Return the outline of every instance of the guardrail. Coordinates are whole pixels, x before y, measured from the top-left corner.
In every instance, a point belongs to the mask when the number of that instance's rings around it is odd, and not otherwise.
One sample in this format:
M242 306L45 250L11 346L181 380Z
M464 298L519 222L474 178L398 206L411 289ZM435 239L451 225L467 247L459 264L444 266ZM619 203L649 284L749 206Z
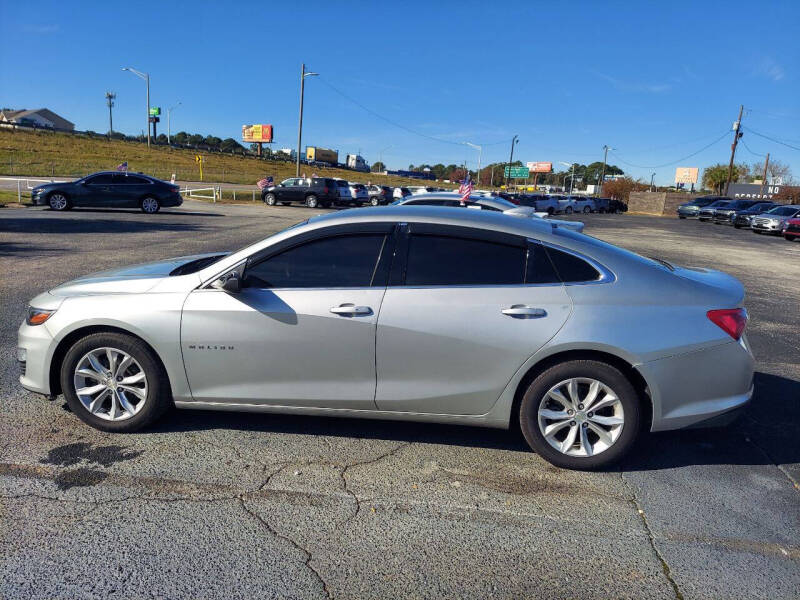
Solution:
M221 198L221 187L217 186L201 188L191 188L187 187L181 189L180 192L190 199L202 199L206 200L210 199L216 204L217 198ZM206 194L210 191L211 195Z
M60 183L65 180L47 179L23 178L0 177L0 180L7 181L15 181L17 185L18 204L22 202L22 182L25 182L25 190L31 190L37 185L31 185L31 182L37 183Z

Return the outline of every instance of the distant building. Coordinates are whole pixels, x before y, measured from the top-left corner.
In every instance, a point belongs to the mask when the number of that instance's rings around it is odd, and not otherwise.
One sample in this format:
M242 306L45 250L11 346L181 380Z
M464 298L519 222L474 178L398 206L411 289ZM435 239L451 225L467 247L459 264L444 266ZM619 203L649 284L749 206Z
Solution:
M3 109L0 113L0 122L11 123L24 126L48 128L62 130L73 131L75 127L73 123L65 119L46 108L31 110L17 110Z

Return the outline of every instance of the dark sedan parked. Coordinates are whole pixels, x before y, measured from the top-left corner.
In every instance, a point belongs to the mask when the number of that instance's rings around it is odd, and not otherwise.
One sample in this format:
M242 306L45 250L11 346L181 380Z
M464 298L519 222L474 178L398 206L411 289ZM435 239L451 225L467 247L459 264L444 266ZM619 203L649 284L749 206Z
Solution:
M745 210L758 203L758 201L752 200L733 200L723 207L720 207L714 210L713 221L716 224L724 223L725 224L732 224L732 217L738 210Z
M32 200L34 205L49 205L52 210L63 211L75 207L138 208L149 214L157 213L161 207L172 207L181 205L183 201L179 186L143 174L111 171L95 173L72 182L51 183L38 186L32 190Z
M715 213L717 209L726 207L733 201L729 198L721 198L717 200L699 210L698 217L699 221L709 221L713 220Z
M736 228L749 228L751 225L751 221L754 216L764 213L779 205L776 203L768 201L759 201L744 210L737 210L730 218L731 224Z
M677 211L678 217L682 219L698 217L700 210L718 200L731 200L728 198L722 198L718 196L701 196L678 206Z

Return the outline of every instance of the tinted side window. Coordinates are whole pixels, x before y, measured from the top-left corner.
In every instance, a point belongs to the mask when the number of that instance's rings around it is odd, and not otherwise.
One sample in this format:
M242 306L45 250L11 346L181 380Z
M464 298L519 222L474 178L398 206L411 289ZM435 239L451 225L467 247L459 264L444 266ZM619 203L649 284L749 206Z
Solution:
M594 281L600 278L600 273L590 264L584 260L574 255L551 248L546 248L547 252L561 280L565 283Z
M525 248L480 240L432 235L411 235L409 242L408 257L405 284L413 286L424 285L515 285L524 283L525 259Z
M86 183L90 185L110 185L113 180L112 174L101 174L87 179Z
M113 183L116 185L144 185L150 182L146 179L138 176L132 175L128 175L122 173L118 174L113 174Z
M385 238L385 234L355 234L319 239L300 245L268 258L259 263L247 268L244 282L247 287L272 288L317 288L340 287L370 287L376 266Z
M560 284L561 280L556 272L552 263L548 256L544 247L539 244L531 244L528 249L528 253L525 282L528 284Z

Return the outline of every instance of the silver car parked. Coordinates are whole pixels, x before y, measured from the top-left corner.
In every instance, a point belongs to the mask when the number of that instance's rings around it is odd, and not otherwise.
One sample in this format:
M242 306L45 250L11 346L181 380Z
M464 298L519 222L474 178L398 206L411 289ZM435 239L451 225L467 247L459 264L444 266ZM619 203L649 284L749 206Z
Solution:
M111 270L68 282L34 298L17 337L22 386L47 396L63 393L73 413L90 425L107 432L133 431L152 423L169 407L426 421L503 428L519 426L530 447L558 466L583 469L603 467L623 457L643 430L664 431L728 417L751 398L754 360L743 332L747 319L742 284L724 273L676 266L642 257L540 219L522 219L495 212L400 206L347 211L316 217L231 254L194 256Z

